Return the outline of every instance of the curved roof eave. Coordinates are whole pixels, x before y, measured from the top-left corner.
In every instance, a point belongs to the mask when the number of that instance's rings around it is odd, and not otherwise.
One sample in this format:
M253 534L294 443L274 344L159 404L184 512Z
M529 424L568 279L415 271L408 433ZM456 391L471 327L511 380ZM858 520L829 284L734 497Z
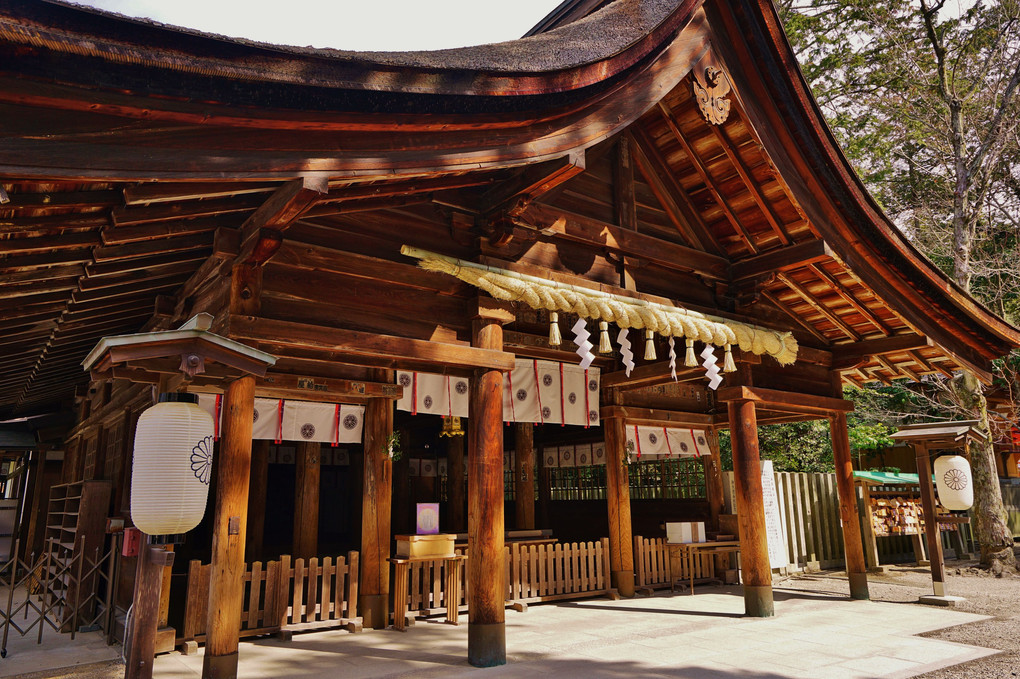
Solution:
M992 360L1020 345L1020 331L988 310L925 258L905 238L873 200L846 159L813 98L770 0L733 0L729 2L706 3L715 48L726 64L741 104L781 173L832 250L881 298L897 297L905 302L898 310L918 331L930 337L961 365L986 372Z
M0 148L0 171L27 176L66 176L71 159L82 162L82 176L109 179L241 177L276 178L312 173L338 177L370 177L507 167L556 158L581 151L623 129L678 83L707 50L708 31L700 0L623 0L583 20L540 36L501 44L425 53L358 53L272 46L185 31L57 3L31 3L0 7L0 103L62 110L84 128L92 116L98 129L108 125L109 116L137 121L137 129L124 131L118 124L86 141L32 132L8 138ZM200 130L231 129L233 149L209 132L208 145L167 143L158 126L170 124ZM257 136L267 131L294 134L284 152ZM151 127L155 141L138 155L138 138ZM38 159L51 165L27 166L24 159ZM383 132L388 138L363 136L367 132ZM323 144L322 133L340 134Z

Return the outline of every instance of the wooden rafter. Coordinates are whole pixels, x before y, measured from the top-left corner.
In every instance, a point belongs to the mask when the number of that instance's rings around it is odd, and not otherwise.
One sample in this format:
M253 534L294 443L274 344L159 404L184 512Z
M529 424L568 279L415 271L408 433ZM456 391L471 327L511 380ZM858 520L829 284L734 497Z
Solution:
M763 291L762 296L773 304L777 308L822 343L827 345L831 340L800 315L795 313L775 295L767 291Z
M781 244L785 246L791 243L790 237L781 221L774 211L739 154L739 150L726 131L725 126L717 125L707 125L718 142L746 188L753 198Z
M806 289L794 281L788 276L784 274L777 274L777 279L801 297L810 306L827 319L836 327L853 341L861 341L861 336L848 325L836 314L830 310L818 300Z
M682 148L698 174L720 208L736 234L752 254L758 254L758 248L743 227L724 196L717 186L709 171L691 145L687 141L674 117L673 113L666 104L660 101L658 107L672 135Z
M633 145L631 149L635 166L644 178L674 226L691 245L714 255L722 255L723 251L698 213L690 198L679 184L653 141L638 124L630 129L631 134L639 143Z
M825 270L822 266L815 264L811 264L808 268L814 273L831 285L833 290L846 302L885 335L889 336L893 334L892 329L879 318L874 312L861 302L852 294L847 289L837 278Z

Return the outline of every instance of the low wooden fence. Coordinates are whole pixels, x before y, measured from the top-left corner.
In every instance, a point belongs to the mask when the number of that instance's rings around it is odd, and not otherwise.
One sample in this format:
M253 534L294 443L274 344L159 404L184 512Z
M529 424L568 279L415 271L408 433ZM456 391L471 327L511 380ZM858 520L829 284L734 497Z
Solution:
M689 581L691 576L686 562L677 563L677 572L671 573L669 552L665 538L645 538L641 536L634 536L634 545L635 584L639 587L648 588L657 588L670 585L672 581L682 580ZM715 579L715 559L713 554L697 554L694 559L694 579Z
M350 551L347 556L330 557L292 560L286 555L277 561L249 563L244 576L243 610L239 624L240 637L248 637L288 630L297 631L330 627L345 627L351 631L361 631L361 619L357 613L359 559L357 551ZM189 567L184 621L181 641L187 650L193 650L196 642L204 639L206 624L211 565L191 560Z
M511 605L613 594L610 577L608 537L598 541L531 545L511 543L506 548L506 603ZM437 560L414 562L409 567L408 610L424 615L437 613L446 609L445 587L447 562ZM470 599L467 577L468 566L463 564L459 607L466 607Z

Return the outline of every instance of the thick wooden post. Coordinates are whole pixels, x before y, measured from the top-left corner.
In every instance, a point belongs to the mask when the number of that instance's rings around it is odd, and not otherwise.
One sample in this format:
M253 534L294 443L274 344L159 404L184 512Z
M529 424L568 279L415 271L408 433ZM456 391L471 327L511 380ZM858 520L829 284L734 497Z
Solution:
M774 607L769 556L768 552L755 406L751 400L728 401L728 411L732 444L736 499L741 551L742 574L746 615L756 617L769 617L774 615Z
M518 423L515 430L515 485L516 491L515 498L515 527L519 530L535 529L535 469L534 426L529 423Z
M497 370L477 370L471 388L469 431L468 476L469 543L468 576L470 596L468 642L468 660L473 666L484 667L506 664L505 616L504 505L502 395L503 374ZM499 320L483 317L474 322L473 346L498 351L503 349L502 327Z
M713 531L719 531L719 517L724 508L724 495L718 434L714 429L710 429L706 431L709 446L710 454L701 458L705 477L707 498L710 511L710 524Z
M447 456L448 460L447 473L448 532L462 532L466 530L465 511L466 507L465 488L465 436L456 436L447 438Z
M933 585L933 592L936 597L946 597L945 582L944 559L935 506L935 496L934 485L932 481L932 466L927 445L923 443L916 443L915 447L917 470L919 477L925 531Z
M846 563L851 599L868 600L869 596L865 558L854 481L846 414L842 411L830 415L830 434L833 451Z
M223 401L223 421L219 454L215 463L217 478L209 589L206 649L203 664L203 679L234 679L237 675L238 649L245 566L244 554L254 409L254 377L246 376L229 383Z
M366 406L364 426L364 468L362 502L361 573L359 601L364 627L382 630L388 626L389 596L389 566L391 535L391 514L393 465L388 452L388 444L393 431L394 401L385 399L371 399ZM376 379L387 382L386 375L377 375Z
M297 447L293 536L293 557L309 559L318 555L319 500L320 478L320 444L316 442L300 442Z
M152 679L157 629L160 623L161 593L165 575L171 570L165 566L172 560L173 554L148 543L148 536L143 536L137 560L132 606L131 629L129 635L132 644L127 648L125 679Z
M270 445L270 441L266 439L253 441L252 448L252 456L249 488L248 517L246 535L246 558L253 561L262 559L263 553L263 538L265 521L266 499L268 488L268 460Z
M635 591L632 534L628 468L624 464L626 437L625 422L621 419L614 418L605 420L603 424L605 435L607 487L611 582L622 597L633 597Z

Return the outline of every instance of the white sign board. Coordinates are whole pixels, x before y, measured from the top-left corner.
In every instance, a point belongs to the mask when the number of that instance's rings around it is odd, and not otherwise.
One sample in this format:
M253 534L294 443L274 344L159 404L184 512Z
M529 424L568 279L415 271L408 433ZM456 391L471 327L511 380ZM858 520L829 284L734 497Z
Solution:
M771 460L761 460L761 477L765 515L765 521L770 564L772 568L780 568L788 565L787 544L778 498L773 469L773 464Z

